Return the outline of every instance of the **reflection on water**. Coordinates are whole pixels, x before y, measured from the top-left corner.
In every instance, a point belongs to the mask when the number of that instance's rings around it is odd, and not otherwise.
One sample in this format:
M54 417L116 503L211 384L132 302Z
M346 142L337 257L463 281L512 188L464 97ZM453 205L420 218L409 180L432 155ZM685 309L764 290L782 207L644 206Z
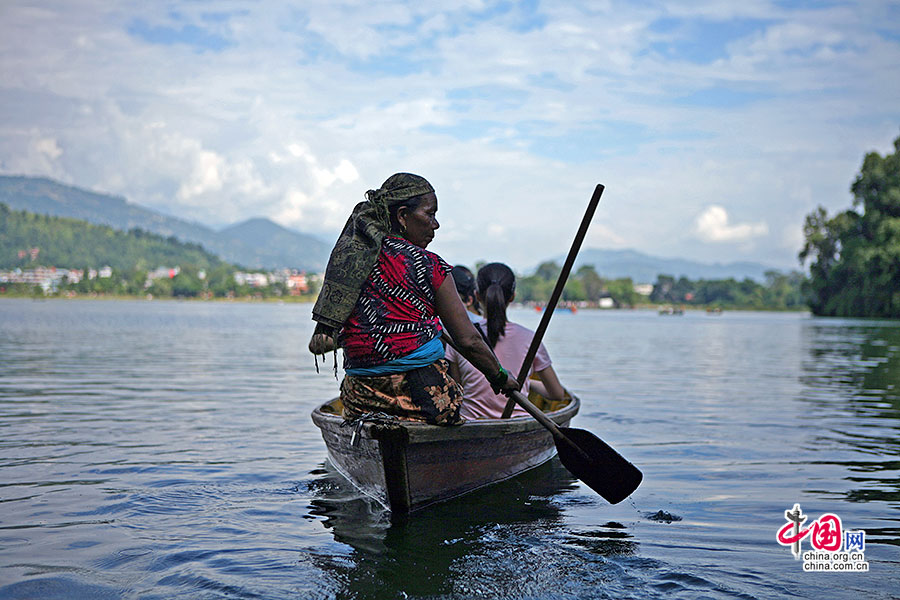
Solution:
M900 586L900 402L900 322L816 319L797 314L727 313L713 318L697 312L671 319L647 310L556 314L545 341L563 382L583 399L574 426L594 432L642 469L645 481L631 499L612 507L576 480L555 460L523 476L434 507L397 524L325 466L325 446L308 416L314 407L337 394L338 383L330 373L317 374L304 346L311 330L308 305L154 302L0 301L0 598L470 598L483 597L576 598L891 598ZM847 528L864 529L870 573L807 574L774 537L795 502L810 516L836 512ZM534 328L540 315L516 310L513 319Z
M841 493L846 500L852 502L882 501L898 507L900 501L900 423L900 323L879 321L819 321L808 327L809 353L802 379L808 388L803 398L811 406L814 413L831 415L833 424L826 430L820 430L809 444L810 450L827 452L820 464L833 464L846 468L848 486ZM895 523L889 526L871 527L867 530L868 541L900 545L900 529Z
M349 555L339 557L319 557L316 562L346 586L341 590L346 597L395 598L399 588L415 598L449 594L464 596L505 597L540 595L567 577L561 564L555 566L552 545L564 550L555 559L571 554L571 548L598 558L597 579L612 577L602 558L618 555L633 555L638 547L625 525L609 521L581 531L565 527L565 496L575 490L575 481L556 459L514 479L430 508L401 522L391 522L387 514L373 502L355 492L337 473L330 471L316 481L311 513L323 517L323 525L333 532L334 538L352 549ZM584 593L587 581L577 583Z

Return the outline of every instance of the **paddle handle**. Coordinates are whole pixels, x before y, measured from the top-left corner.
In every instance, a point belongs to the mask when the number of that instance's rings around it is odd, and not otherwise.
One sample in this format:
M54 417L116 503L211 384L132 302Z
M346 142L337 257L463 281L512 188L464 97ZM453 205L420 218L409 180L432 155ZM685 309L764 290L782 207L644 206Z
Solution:
M550 299L544 310L541 320L517 377L517 381L524 382L528 376L532 364L543 338L553 313L564 288L566 282L598 205L602 194L605 188L602 184L597 184L590 200L579 228L577 232ZM515 400L510 396L502 414L502 418L509 418L515 405Z

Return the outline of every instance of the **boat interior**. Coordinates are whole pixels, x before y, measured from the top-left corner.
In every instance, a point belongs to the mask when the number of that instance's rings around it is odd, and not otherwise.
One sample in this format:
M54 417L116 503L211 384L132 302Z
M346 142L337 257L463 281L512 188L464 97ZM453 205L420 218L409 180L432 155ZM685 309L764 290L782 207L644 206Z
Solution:
M568 405L571 401L571 396L567 391L565 400L550 400L539 394L534 389L530 389L528 399L544 413L552 413ZM322 413L337 415L341 415L343 410L343 405L339 397L323 405L320 409Z

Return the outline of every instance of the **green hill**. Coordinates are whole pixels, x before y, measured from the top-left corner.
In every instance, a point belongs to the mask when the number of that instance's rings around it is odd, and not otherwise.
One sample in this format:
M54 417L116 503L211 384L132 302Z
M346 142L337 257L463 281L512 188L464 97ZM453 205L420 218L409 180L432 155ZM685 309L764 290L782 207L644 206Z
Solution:
M191 265L198 268L207 269L224 264L218 257L207 252L198 244L181 242L172 236L168 238L138 229L127 232L70 218L54 217L12 210L4 204L0 204L0 269L52 266L70 268L110 266L116 270L153 269L160 266ZM29 251L34 248L40 249L33 258Z
M0 175L0 201L15 210L23 210L33 213L78 219L98 225L106 225L123 232L137 228L166 237L173 236L182 241L200 244L208 251L218 255L230 263L254 269L294 268L315 271L323 271L331 249L330 245L308 234L284 228L266 219L254 219L217 231L203 225L163 214L129 202L125 198L97 193L64 184L42 177L12 176Z

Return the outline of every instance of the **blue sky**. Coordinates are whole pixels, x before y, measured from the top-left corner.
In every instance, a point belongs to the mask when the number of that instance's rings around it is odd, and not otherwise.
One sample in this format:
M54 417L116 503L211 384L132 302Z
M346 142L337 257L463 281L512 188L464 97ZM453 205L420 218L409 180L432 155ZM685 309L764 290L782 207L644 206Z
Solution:
M432 248L454 264L501 259L520 271L566 251L595 183L608 187L586 243L599 248L633 248L647 253L712 262L755 260L783 269L797 268L804 216L820 204L832 212L851 206L849 188L867 151L889 152L900 125L900 2L542 2L538 1L344 2L52 2L7 0L0 8L0 173L44 175L93 190L123 195L133 202L216 227L261 215L296 229L334 237L354 204L396 170L426 175L438 191L441 227Z

